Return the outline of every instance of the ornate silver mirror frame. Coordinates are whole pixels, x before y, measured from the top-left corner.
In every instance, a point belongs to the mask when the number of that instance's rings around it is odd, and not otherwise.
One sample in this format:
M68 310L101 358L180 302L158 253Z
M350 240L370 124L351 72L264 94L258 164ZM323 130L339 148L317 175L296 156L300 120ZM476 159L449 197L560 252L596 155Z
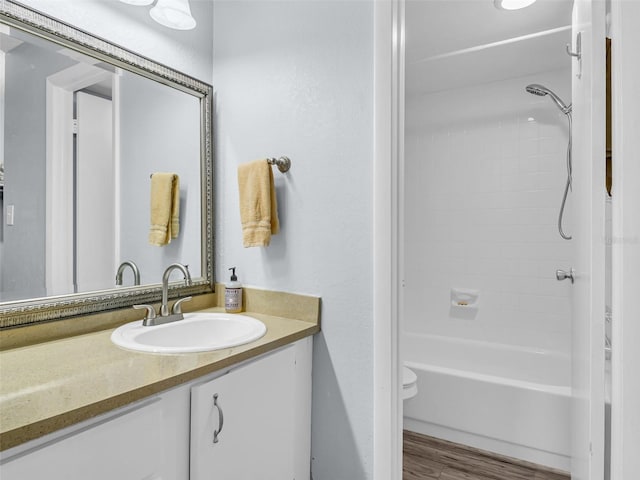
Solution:
M202 277L194 281L190 287L177 286L171 288L171 297L213 292L213 203L212 170L212 86L109 42L12 1L0 0L0 23L22 30L121 68L195 96L200 99L201 200L201 243ZM161 300L161 284L101 291L4 303L0 304L0 328L7 328L127 307L135 304L152 303Z

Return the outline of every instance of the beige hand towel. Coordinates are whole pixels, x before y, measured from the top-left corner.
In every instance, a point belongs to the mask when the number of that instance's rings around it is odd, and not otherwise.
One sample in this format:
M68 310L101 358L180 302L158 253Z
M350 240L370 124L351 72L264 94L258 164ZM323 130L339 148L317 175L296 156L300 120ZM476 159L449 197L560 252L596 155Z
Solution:
M179 205L180 197L179 178L177 174L160 172L152 174L151 181L151 192L150 215L151 225L148 239L151 245L161 246L169 244L172 238L177 238L179 233Z
M239 200L243 237L243 247L268 246L270 242L271 236L279 232L279 224L275 190L272 169L266 159L262 159L239 165L238 170Z

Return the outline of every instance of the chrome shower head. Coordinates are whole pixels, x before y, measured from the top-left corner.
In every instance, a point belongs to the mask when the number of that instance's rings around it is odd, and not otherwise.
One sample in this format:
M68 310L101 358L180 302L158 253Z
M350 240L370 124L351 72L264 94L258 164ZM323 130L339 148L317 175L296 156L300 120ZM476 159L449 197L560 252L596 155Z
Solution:
M532 94L539 96L545 96L548 94L548 90L544 87L540 85L536 84L531 84L526 87L526 91Z
M540 96L544 96L549 95L554 102L562 112L566 114L570 114L572 109L571 104L567 105L552 91L542 85L538 84L531 84L526 86L526 91L534 95Z

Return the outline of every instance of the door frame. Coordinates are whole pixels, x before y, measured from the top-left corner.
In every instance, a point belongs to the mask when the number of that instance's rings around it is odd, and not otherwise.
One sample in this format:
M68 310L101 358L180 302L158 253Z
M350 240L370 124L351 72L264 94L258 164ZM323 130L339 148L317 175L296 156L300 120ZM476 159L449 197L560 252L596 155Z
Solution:
M582 35L581 59L572 59L573 148L573 175L572 214L574 219L573 264L576 271L575 283L572 287L573 308L572 315L572 415L571 436L572 442L571 475L577 480L600 480L604 477L605 427L605 254L605 157L605 82L606 74L605 23L606 13L604 0L576 0L573 5L572 22L572 51L577 51L577 36Z
M402 428L401 371L399 335L400 329L400 304L401 234L403 152L404 132L404 0L385 0L374 2L374 121L373 238L373 264L374 364L373 369L374 379L373 471L375 480L402 480Z
M68 261L73 255L73 176L64 173L73 171L73 128L71 120L73 116L73 92L105 80L111 80L114 88L114 158L116 175L119 167L119 153L117 136L119 121L119 107L116 97L118 76L96 67L84 64L77 64L47 77L46 86L46 236L45 259L45 283L47 296L73 293L73 262ZM118 258L119 232L116 228L116 258ZM116 226L119 214L117 210L116 215Z
M611 450L611 480L636 479L640 471L640 408L640 349L637 342L640 337L640 305L636 299L640 290L640 216L637 209L640 204L640 139L637 134L637 129L640 124L640 92L637 87L637 79L640 74L640 59L637 54L637 47L640 43L640 32L637 27L640 22L640 6L638 2L619 1L613 0L611 5L612 69L613 180L612 195L612 419Z

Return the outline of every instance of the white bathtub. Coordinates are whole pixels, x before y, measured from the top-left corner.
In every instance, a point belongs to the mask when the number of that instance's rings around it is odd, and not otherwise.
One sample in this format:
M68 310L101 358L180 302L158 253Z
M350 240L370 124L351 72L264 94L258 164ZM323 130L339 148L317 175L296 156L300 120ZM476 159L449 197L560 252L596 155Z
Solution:
M570 362L569 355L490 343L427 335L403 334L403 348L404 364L415 372L418 378L418 396L404 402L404 427L409 430L559 469L570 471Z

